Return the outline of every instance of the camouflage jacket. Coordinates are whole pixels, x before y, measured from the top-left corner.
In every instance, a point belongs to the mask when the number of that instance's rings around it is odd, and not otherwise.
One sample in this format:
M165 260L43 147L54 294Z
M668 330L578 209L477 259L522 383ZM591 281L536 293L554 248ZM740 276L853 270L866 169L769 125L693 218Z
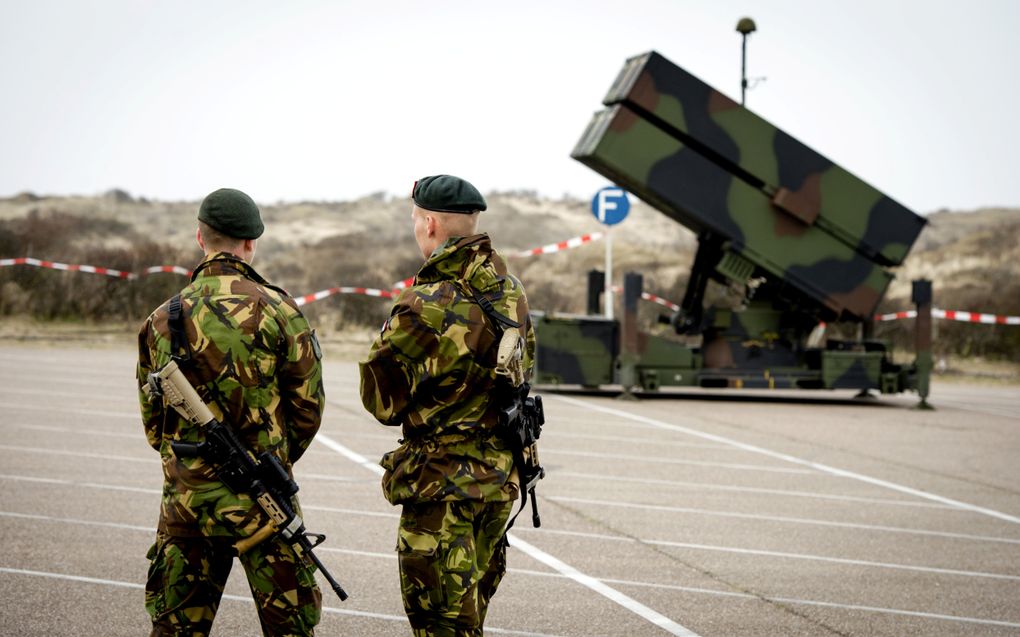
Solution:
M208 256L195 270L190 284L181 291L185 333L192 349L192 361L181 366L184 373L218 420L230 426L246 446L255 453L270 450L289 471L308 446L319 427L324 403L319 347L307 322L287 293L266 283L251 266L226 252ZM174 441L198 443L203 439L203 433L157 399L151 402L140 392L142 420L149 444L161 454L164 477L160 529L174 536L212 536L247 537L267 522L247 494L234 494L216 478L211 467L198 458L177 458L169 445ZM150 372L160 370L171 358L171 347L167 301L149 316L140 331L137 377L140 389Z
M384 455L381 464L384 468L383 490L390 503L454 500L508 501L517 498L517 486L509 480L513 467L512 454L494 432L498 413L496 363L496 351L502 326L497 328L474 299L471 287L491 301L495 310L520 324L520 334L527 340L524 362L529 379L534 357L535 339L523 285L508 272L504 260L492 249L489 237L484 234L449 240L432 254L415 277L414 284L400 295L361 369L361 394L364 407L385 425L401 425L404 438L399 448Z

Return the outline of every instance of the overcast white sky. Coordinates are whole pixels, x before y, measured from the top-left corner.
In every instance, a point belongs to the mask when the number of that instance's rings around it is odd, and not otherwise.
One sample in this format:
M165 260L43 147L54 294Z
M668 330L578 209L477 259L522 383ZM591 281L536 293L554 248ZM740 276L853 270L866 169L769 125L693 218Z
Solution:
M218 186L240 187L258 200L349 199L380 190L404 197L415 177L442 172L462 175L484 191L522 188L588 198L606 181L568 156L626 58L653 49L739 101L740 39L735 22L747 14L759 25L749 41L749 75L768 77L748 94L748 107L917 212L997 205L1020 207L1020 87L1020 1L848 0L842 2L801 0L455 1L322 2L239 0L112 1L0 0L0 197L27 190L49 194L97 194L115 186L149 198L197 200Z

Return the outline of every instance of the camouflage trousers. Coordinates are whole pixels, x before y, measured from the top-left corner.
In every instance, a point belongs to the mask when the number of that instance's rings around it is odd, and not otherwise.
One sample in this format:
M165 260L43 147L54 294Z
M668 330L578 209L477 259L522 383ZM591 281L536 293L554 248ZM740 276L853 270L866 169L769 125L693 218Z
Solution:
M181 538L158 533L156 541L147 554L150 564L145 591L145 606L153 621L152 637L173 635L206 636L210 631L235 554L231 540L226 538ZM249 550L238 558L244 568L255 601L264 636L311 636L319 620L321 611L321 595L314 577L315 567L306 560L298 556L290 545L280 539L265 541Z
M415 637L468 637L481 636L488 604L506 570L506 547L504 529L514 502L457 501L404 504L399 527L397 549L402 596L407 615Z

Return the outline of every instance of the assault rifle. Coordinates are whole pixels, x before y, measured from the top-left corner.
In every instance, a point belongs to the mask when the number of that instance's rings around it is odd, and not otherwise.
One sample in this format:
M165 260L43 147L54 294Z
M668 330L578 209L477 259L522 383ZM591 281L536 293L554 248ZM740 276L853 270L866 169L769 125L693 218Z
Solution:
M529 494L531 495L532 517L533 526L539 528L541 523L534 491L537 484L545 475L544 469L539 462L537 444L545 420L541 396L529 397L530 385L526 383L513 389L509 405L501 409L499 416L499 429L504 439L513 451L515 463L521 483L522 501L521 506L523 510ZM507 528L513 525L512 519Z
M251 536L238 541L234 546L240 555L263 541L280 534L300 554L305 554L321 572L342 602L349 596L332 576L312 550L325 540L325 535L306 532L303 521L292 506L291 497L297 493L298 486L275 456L265 451L256 456L241 443L231 429L217 420L181 371L174 360L159 371L148 375L148 384L143 389L150 399L160 397L187 420L204 431L205 440L197 444L178 442L171 443L174 454L180 457L198 457L213 467L217 477L235 494L250 493L271 521Z

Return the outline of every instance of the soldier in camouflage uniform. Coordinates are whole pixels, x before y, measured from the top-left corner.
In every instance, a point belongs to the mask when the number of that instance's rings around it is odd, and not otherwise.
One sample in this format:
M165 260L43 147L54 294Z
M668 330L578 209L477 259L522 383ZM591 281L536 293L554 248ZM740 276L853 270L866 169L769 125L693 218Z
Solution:
M494 310L520 324L517 329L526 343L524 365L530 378L535 345L524 289L492 247L488 235L476 233L478 214L487 208L484 199L470 183L447 174L420 179L414 186L412 215L415 236L426 262L393 306L391 314L361 367L361 393L364 406L383 424L402 427L402 445L382 458L384 494L390 503L403 505L396 546L404 606L415 636L481 635L488 604L505 571L505 525L520 491L511 452L495 431L499 406L495 355L504 326L496 324L477 302L475 294L489 300Z
M206 254L180 295L186 351L172 351L169 301L152 312L139 334L138 384L143 387L148 374L190 349L190 362L180 363L183 372L218 420L229 426L253 453L269 450L287 470L305 451L319 427L324 400L318 342L292 299L282 290L267 283L250 265L263 225L256 204L240 190L220 189L210 194L201 204L197 240ZM266 525L269 520L248 494L231 492L200 457L175 457L171 442L201 443L204 433L157 400L140 395L142 416L148 443L161 454L164 484L156 541L147 555L151 562L144 599L153 623L152 635L208 635L236 552L235 545ZM278 536L258 544L238 555L247 575L265 635L312 635L321 612L321 596L314 577L315 567Z

